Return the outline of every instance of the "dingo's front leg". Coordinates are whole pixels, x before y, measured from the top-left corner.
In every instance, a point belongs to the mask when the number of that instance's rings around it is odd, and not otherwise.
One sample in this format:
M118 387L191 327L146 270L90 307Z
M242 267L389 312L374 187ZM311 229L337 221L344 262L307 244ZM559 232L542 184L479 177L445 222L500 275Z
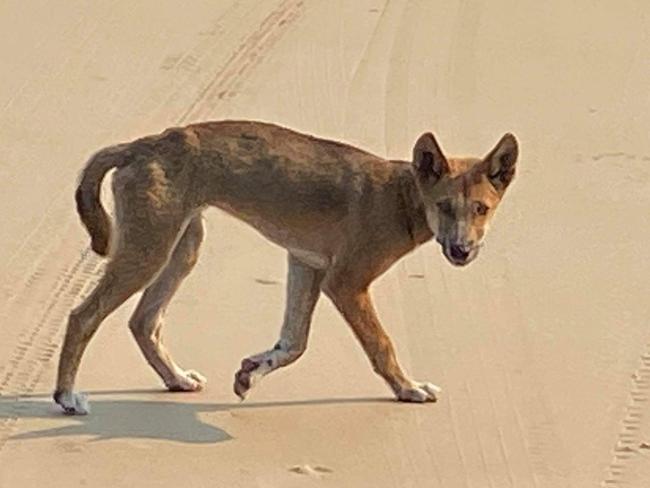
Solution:
M324 271L315 269L305 264L290 254L289 259L286 304L284 319L279 340L272 349L244 359L241 364L241 369L235 374L234 391L242 400L254 384L263 376L276 369L290 364L299 358L306 348L312 314L320 293L320 285L324 275Z
M442 391L438 387L430 383L415 382L407 377L401 368L397 360L394 347L390 339L379 322L367 289L356 291L344 287L330 288L325 291L351 327L355 335L361 343L374 369L390 386L400 401L417 402L436 401L436 394Z

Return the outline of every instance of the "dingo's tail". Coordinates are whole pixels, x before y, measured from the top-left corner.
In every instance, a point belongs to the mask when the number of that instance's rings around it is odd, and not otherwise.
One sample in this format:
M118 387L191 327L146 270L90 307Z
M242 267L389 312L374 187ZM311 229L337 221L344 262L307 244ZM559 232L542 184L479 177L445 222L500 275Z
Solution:
M111 168L124 166L130 162L122 150L125 145L117 145L102 150L95 154L88 162L82 173L75 195L77 210L91 238L91 248L98 254L105 257L108 253L111 230L111 225L109 217L101 203L100 198L101 183L104 176Z

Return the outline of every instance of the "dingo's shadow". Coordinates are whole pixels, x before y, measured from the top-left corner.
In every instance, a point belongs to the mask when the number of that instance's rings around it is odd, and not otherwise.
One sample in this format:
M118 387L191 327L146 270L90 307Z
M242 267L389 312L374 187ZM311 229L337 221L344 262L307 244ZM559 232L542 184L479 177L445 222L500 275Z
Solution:
M19 440L74 436L90 436L93 441L112 439L155 439L198 444L209 444L218 443L232 439L228 433L220 428L202 421L200 417L201 413L224 412L234 410L315 405L342 404L385 403L392 400L385 398L351 398L249 403L199 403L165 400L140 400L120 399L102 400L101 395L153 394L157 390L131 390L127 391L101 391L89 392L91 407L90 416L66 416L52 403L50 395L39 394L0 398L0 423L5 420L34 418L48 419L61 422L61 426L40 430L25 432L11 436L9 440ZM166 396L176 395L166 392L160 392Z

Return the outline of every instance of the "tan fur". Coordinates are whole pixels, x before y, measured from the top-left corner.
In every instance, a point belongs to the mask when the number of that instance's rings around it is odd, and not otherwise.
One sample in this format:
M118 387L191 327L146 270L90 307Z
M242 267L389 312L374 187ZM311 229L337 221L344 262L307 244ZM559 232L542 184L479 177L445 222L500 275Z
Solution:
M72 392L74 381L84 349L104 318L138 290L145 290L129 325L146 359L172 391L201 389L206 380L195 371L184 371L174 363L161 340L162 315L176 290L195 264L203 235L201 210L214 205L251 225L268 239L289 250L286 310L279 341L272 349L245 359L235 377L234 391L242 398L258 378L297 359L306 348L311 316L321 291L333 301L363 346L376 372L384 378L400 401L435 401L437 386L412 381L399 366L393 346L376 315L368 289L370 284L398 259L435 236L452 264L464 265L475 257L490 219L514 175L518 143L508 133L486 158L446 158L430 132L421 136L414 148L412 161L390 161L345 144L313 137L271 124L247 121L223 121L190 125L99 151L85 167L76 196L79 213L91 236L94 251L110 255L105 274L91 295L71 313L60 360L55 400L69 413L85 413L89 410L83 397ZM113 181L116 210L114 230L98 198L102 177L112 168L117 168Z

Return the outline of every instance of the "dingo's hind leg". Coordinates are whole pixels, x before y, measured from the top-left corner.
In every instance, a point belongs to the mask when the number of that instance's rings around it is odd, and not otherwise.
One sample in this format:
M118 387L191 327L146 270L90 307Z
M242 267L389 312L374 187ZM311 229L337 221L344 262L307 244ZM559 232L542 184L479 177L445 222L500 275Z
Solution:
M69 414L87 414L88 407L84 397L73 392L74 383L82 356L90 340L104 319L130 297L148 284L160 271L166 263L177 238L180 226L177 220L163 223L139 216L137 222L126 222L119 226L120 234L114 255L106 267L105 272L97 286L83 302L71 312L59 361L57 383L54 399ZM131 219L138 215L133 211Z
M234 391L242 400L249 390L258 379L276 369L290 364L298 359L306 349L312 314L320 294L320 286L326 271L311 268L290 254L288 262L289 267L286 291L286 308L280 338L273 349L255 355L243 360L241 364L241 369L235 374Z
M198 258L199 249L204 235L204 231L201 216L197 215L190 220L163 270L144 292L140 301L129 323L130 328L145 358L161 378L170 391L195 391L201 389L207 381L200 374L194 371L184 371L174 362L163 343L161 331L165 311L177 289L193 268Z

